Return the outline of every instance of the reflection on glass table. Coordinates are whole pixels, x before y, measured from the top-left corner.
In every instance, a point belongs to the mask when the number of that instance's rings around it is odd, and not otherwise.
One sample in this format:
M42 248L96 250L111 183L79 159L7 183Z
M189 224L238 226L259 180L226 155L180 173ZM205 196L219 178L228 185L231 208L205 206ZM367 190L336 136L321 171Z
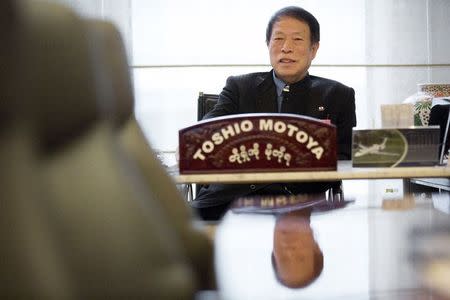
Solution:
M244 205L235 204L232 210L228 212L217 229L215 238L217 275L220 293L222 299L426 299L442 299L436 295L446 298L445 292L427 283L424 262L436 261L435 256L450 258L450 247L442 246L450 237L450 216L435 208L433 201L420 195L403 193L401 180L359 180L344 182L345 199L339 201L340 205L333 205L327 197L317 198L315 204L311 205L311 196L299 196L300 201L286 209L281 209L283 200L269 202L260 200ZM430 242L428 237L436 233L437 228L447 228L434 237L442 243ZM426 254L417 250L428 249L422 245L428 245L436 250ZM293 200L285 199L283 203L292 204ZM420 238L412 232L421 232ZM271 204L274 209L273 213L269 212Z
M307 286L321 274L323 267L323 254L318 244L314 238L313 230L310 225L310 219L311 209L307 208L302 210L297 210L281 214L276 217L273 242L273 249L271 257L273 267L276 277L280 283L288 287L297 288Z

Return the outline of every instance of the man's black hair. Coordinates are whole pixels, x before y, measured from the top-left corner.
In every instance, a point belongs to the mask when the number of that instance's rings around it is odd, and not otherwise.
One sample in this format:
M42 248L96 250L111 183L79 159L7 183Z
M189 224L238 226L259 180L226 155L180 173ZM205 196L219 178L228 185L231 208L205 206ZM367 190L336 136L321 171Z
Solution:
M268 24L266 31L266 42L268 45L271 37L274 24L278 21L283 17L290 17L306 23L309 26L311 43L312 44L316 43L320 41L320 27L319 23L315 17L311 13L300 7L294 6L288 6L277 11L271 18Z

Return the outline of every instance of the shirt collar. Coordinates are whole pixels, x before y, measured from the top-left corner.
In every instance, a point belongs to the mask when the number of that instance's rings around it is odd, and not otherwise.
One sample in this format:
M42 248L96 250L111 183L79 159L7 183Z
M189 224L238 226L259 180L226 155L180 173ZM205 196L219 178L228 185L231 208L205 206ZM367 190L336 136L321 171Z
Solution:
M273 79L277 90L277 94L280 98L281 97L283 90L283 89L287 84L276 76L275 72L273 70L272 75L273 73ZM305 77L306 78L304 78L298 82L294 83L295 84L303 82L304 82L308 81L304 79L306 79L309 77L309 73L307 73ZM291 84L290 86L292 86Z
M277 95L280 96L282 95L283 88L286 86L286 83L280 79L275 75L275 72L273 72L273 78L277 91Z

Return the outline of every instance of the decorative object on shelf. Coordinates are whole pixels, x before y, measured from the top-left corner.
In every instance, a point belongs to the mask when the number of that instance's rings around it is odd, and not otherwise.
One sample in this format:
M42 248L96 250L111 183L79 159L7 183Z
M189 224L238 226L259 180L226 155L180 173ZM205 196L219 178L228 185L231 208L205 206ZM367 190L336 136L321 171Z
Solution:
M403 103L410 103L414 104L414 126L428 126L429 122L430 111L433 104L433 99L445 97L450 97L450 84L424 83L418 85L418 92L408 97Z
M421 92L431 96L434 98L445 97L450 97L450 84L434 84L430 83L428 84L418 84L418 88L419 92Z
M410 103L414 105L414 126L428 126L429 120L430 111L431 111L433 97L426 93L419 90L418 92L408 97L403 103Z

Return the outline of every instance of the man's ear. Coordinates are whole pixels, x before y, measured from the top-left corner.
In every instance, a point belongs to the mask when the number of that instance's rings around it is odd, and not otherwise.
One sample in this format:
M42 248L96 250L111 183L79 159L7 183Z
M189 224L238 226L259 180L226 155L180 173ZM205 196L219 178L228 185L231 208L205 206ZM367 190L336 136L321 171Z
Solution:
M315 58L320 45L320 42L316 42L314 43L313 43L311 47L312 53L312 59L314 59Z

